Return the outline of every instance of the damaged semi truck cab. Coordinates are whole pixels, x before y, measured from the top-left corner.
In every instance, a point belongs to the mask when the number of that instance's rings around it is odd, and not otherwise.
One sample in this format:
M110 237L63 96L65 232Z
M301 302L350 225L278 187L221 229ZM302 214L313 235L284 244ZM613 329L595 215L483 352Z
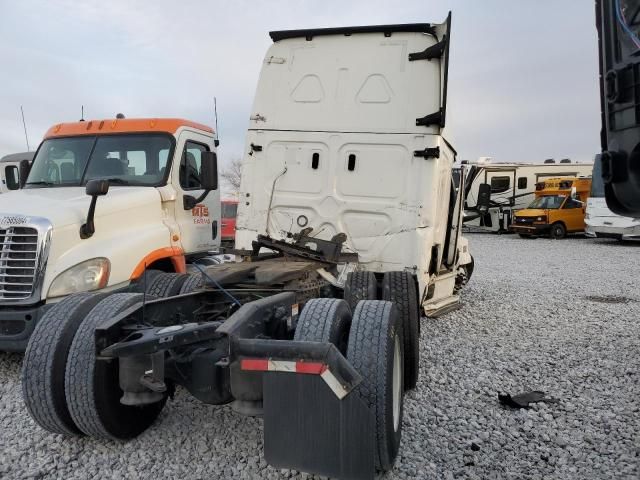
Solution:
M69 294L104 289L110 291L128 288L142 277L146 269L185 272L185 257L219 247L220 192L216 189L203 196L206 188L216 187L217 172L213 131L209 127L181 119L116 119L57 124L50 129L38 149L27 177L21 178L23 189L0 195L0 350L24 350L30 334L46 309ZM205 170L211 173L207 179L202 176Z
M129 293L82 293L66 297L47 312L31 337L23 363L22 392L30 415L46 430L67 435L84 434L103 439L129 439L150 427L178 384L201 402L215 405L228 404L239 414L263 416L264 454L269 465L345 479L372 479L378 471L391 470L401 446L404 392L418 386L420 305L432 316L455 307L473 264L466 242L460 237L462 189L452 188L451 168L456 154L440 133L445 121L446 73L451 18L442 24L414 24L271 32L274 43L265 57L247 138L235 248L245 261L198 267L202 272L188 276L177 295Z
M440 26L411 25L275 32L271 35L274 42L264 59L251 116L243 164L235 248L249 249L258 234L283 239L304 231L313 238L330 239L338 233L346 234L345 249L358 254L358 269L368 272L410 271L417 282L420 302L426 313L434 316L456 304L456 280L472 262L465 239L460 234L460 196L452 186L452 167L456 153L442 135L446 117L448 51L447 23Z

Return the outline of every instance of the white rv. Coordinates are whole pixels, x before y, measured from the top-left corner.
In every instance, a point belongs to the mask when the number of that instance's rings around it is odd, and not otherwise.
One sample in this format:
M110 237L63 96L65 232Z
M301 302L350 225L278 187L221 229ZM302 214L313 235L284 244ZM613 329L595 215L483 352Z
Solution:
M602 167L600 155L597 155L594 163L592 181L592 187L590 196L587 201L587 206L585 220L586 227L585 231L587 236L602 238L614 238L620 240L640 238L640 218L623 217L614 213L608 208L605 197L605 186L602 177Z
M546 178L554 177L585 176L590 176L594 163L571 163L567 162L530 164L524 163L493 163L487 160L471 163L467 163L462 166L466 171L464 220L466 225L490 231L502 233L507 231L512 221L514 211L527 207L534 197L537 183ZM481 184L488 184L490 188L490 205L488 211L481 211L478 207L479 192Z
M16 190L20 188L20 163L23 159L32 162L35 152L24 152L20 153L10 154L0 158L0 193L5 193L12 190Z

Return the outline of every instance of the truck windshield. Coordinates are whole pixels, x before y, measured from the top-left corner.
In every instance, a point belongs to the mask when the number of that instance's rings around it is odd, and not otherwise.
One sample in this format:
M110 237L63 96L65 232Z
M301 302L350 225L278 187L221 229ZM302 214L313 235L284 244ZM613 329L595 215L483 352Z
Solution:
M562 205L567 196L560 195L545 195L536 198L528 207L530 209L559 209Z
M591 192L590 195L592 197L605 197L604 184L602 177L602 165L600 156L599 155L595 158L592 176Z
M92 179L107 179L115 185L148 186L158 186L164 183L168 160L171 156L173 145L172 137L165 134L127 134L121 135L72 137L48 139L43 142L37 154L26 182L25 188L36 188L62 186L80 186Z

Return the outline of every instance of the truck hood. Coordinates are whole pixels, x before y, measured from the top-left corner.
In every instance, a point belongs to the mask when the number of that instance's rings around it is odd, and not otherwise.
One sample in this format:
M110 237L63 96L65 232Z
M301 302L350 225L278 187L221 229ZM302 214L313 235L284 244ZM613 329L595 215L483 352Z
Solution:
M91 199L85 192L85 187L62 187L58 188L24 189L0 195L0 215L6 214L42 217L47 218L52 224L54 228L58 228L73 224L83 224L86 219ZM136 207L154 202L160 202L160 193L154 187L124 187L112 186L107 195L98 198L96 206L95 219L120 212L127 212L127 217L135 211Z
M544 209L523 209L515 212L515 216L527 217L544 216L548 214L548 210Z

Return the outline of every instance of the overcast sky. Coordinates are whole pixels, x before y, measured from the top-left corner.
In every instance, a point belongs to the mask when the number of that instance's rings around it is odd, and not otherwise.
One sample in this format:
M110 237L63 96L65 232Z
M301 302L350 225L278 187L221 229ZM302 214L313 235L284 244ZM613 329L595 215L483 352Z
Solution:
M270 43L269 30L388 23L441 22L452 9L453 23L446 135L465 159L490 156L496 161L538 161L552 157L589 161L599 148L599 112L597 48L593 0L473 0L347 1L342 0L196 1L58 0L54 1L0 0L0 155L26 149L19 108L23 104L31 147L35 148L48 127L57 122L79 120L82 104L87 119L111 117L121 111L128 117L180 116L213 125L213 96L217 97L223 161L242 155L245 134L261 62Z

